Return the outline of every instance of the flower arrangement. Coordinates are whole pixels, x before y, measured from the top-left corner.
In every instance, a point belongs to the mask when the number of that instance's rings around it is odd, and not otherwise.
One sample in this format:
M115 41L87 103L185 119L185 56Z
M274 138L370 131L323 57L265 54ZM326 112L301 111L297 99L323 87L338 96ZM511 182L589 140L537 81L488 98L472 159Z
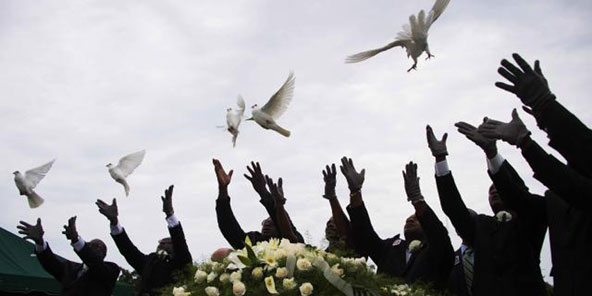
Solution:
M289 295L298 296L321 295L367 295L396 295L415 296L440 295L419 284L410 286L405 284L401 279L376 274L373 266L368 265L365 258L354 258L342 257L302 244L294 244L284 239L273 239L253 245L247 236L244 248L233 252L221 262L207 261L195 266L180 276L175 284L163 289L162 295L188 295L226 296L261 295Z

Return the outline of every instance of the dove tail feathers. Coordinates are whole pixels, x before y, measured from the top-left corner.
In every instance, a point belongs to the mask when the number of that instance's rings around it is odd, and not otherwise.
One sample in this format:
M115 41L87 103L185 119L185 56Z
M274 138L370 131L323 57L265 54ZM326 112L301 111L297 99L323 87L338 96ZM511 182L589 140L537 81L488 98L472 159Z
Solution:
M129 196L130 188L126 180L124 179L120 179L116 181L123 185L125 192L126 196Z
M271 128L285 137L290 137L291 133L290 131L283 128L277 125L276 125Z
M395 41L390 43L383 47L358 53L347 57L345 61L345 63L355 63L363 61L368 59L382 52L390 49L397 46L404 46L404 42L401 40L397 40Z
M31 190L31 193L27 195L28 205L29 203L30 208L36 208L40 206L44 203L44 199L40 196L34 191Z
M236 142L238 134L239 133L235 134L234 134L232 138L233 148L236 146Z

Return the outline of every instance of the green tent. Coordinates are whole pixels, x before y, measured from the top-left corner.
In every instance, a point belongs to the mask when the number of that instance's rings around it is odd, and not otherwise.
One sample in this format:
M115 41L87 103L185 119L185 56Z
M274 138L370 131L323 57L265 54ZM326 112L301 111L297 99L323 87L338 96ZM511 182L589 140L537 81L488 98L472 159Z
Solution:
M16 295L22 294L51 295L58 295L60 291L60 284L49 274L44 270L35 256L33 244L6 230L0 227L0 293L10 293ZM118 282L113 295L133 295L133 287L124 283Z

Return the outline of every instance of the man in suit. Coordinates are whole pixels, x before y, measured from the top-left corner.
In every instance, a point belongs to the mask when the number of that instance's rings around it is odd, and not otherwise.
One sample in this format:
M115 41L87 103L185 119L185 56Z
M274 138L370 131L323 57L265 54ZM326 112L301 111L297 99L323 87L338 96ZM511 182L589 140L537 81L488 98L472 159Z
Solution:
M81 259L83 263L78 263L66 260L59 259L52 251L48 244L43 238L44 231L42 227L40 218L37 219L37 223L32 225L20 220L21 225L17 226L20 234L23 234L25 239L29 239L35 242L35 252L39 261L45 270L53 276L61 285L61 295L111 295L115 286L120 270L119 266L114 263L104 261L107 250L105 244L101 240L95 239L88 242L84 241L78 234L75 226L76 217L72 217L64 227L64 233L71 243L76 253Z
M365 176L365 169L359 173L355 170L352 160L343 157L341 170L347 180L350 191L350 203L347 208L355 234L356 246L369 255L372 260L377 264L378 272L404 278L409 283L420 281L428 282L436 288L443 289L446 285L450 270L453 264L453 249L446 229L426 202L421 194L416 170L417 166L411 162L406 166L404 175L407 198L412 204L416 212L408 218L404 226L405 240L398 235L388 239L381 239L373 229L369 216L362 199L361 189Z
M172 276L173 272L181 270L192 263L192 257L188 249L183 230L179 221L175 215L172 203L173 185L165 190L164 197L160 197L163 203L163 211L165 214L169 232L171 236L160 240L155 252L147 254L142 253L132 242L118 220L118 210L115 198L110 206L99 199L96 203L100 212L110 221L111 235L120 252L126 260L136 271L140 275L141 281L137 289L140 295L159 295L158 289L168 284L172 283Z
M268 181L262 173L259 163L250 162L253 168L247 167L252 176L245 175L261 198L260 202L264 205L269 215L270 216L261 222L262 227L261 231L252 231L245 233L234 215L230 203L230 198L228 192L228 186L232 178L233 170L226 173L218 159L213 160L215 173L218 181L219 193L216 202L216 210L218 225L223 235L232 247L236 249L240 249L244 248L244 242L247 235L254 244L260 241L265 241L271 238L283 238L276 214L278 209L282 216L287 218L294 234L298 242L304 242L302 235L296 229L282 205L277 207L270 191L267 190L266 185Z
M462 241L460 247L454 252L454 264L451 270L448 282L448 290L458 296L469 296L472 283L474 260L474 254L470 245L461 237ZM471 217L476 217L477 213L471 209L467 209L470 213ZM460 237L460 234L456 234Z
M507 208L500 197L495 186L491 186L489 192L489 203L494 213L494 217L481 214L474 218L470 214L462 199L448 165L446 158L448 154L446 144L447 133L441 140L437 140L430 126L426 127L428 145L436 161L436 181L441 204L444 213L449 217L457 232L472 248L474 253L474 271L469 295L545 295L544 285L539 266L539 256L531 241L528 234L534 230L528 228L530 225L525 218Z

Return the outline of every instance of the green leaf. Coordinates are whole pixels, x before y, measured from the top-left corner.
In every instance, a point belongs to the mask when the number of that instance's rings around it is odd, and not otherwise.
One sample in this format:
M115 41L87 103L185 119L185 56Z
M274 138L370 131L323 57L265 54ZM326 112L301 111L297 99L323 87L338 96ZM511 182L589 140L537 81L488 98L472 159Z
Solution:
M241 262L242 263L246 266L249 267L252 265L252 261L248 258L242 255L237 255L238 258Z

